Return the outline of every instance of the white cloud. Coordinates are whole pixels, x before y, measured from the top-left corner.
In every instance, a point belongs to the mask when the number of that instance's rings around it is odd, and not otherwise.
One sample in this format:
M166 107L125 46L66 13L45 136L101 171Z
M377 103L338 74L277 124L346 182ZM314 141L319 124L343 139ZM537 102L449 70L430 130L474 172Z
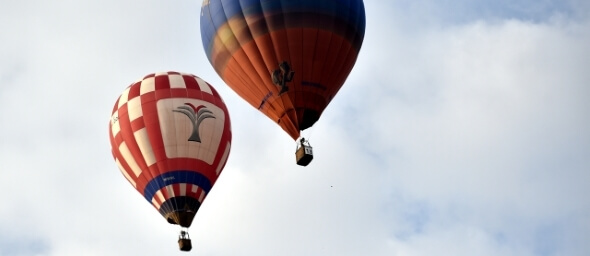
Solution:
M1 176L0 181L0 255L150 255L179 253L176 246L177 228L169 225L124 179L111 159L106 126L112 105L124 87L147 73L168 70L192 72L210 82L222 94L230 110L234 133L233 146L227 167L200 212L191 230L195 253L213 255L426 255L445 253L452 255L587 255L590 250L585 240L590 234L588 190L590 139L589 89L590 24L581 7L576 17L560 13L538 21L495 18L436 23L446 17L437 16L427 1L401 12L400 1L390 5L366 2L368 15L366 40L358 62L346 84L314 128L308 132L317 158L305 169L294 164L294 142L276 126L226 88L204 57L198 32L198 3L103 3L99 4L60 2L11 6L0 14L3 41L0 45L0 138Z
M416 218L425 218L421 224L406 229L425 229L430 225L471 225L490 233L506 233L508 243L520 243L527 248L513 248L516 255L523 255L525 249L531 254L556 253L571 249L571 241L577 241L578 250L570 253L581 255L588 251L571 233L584 219L582 212L588 212L588 200L579 201L587 191L586 184L590 177L587 172L590 136L586 132L590 124L589 105L584 96L590 94L586 85L590 78L585 70L590 58L588 23L570 23L567 19L538 24L512 20L500 23L477 22L405 37L392 33L388 36L368 37L365 49L389 49L390 53L367 51L351 77L356 87L346 95L350 103L339 109L349 108L337 116L342 121L347 113L363 113L362 122L352 126L351 137L363 142L372 153L381 156L390 168L389 181L396 192L427 207ZM537 228L547 224L568 237L547 247L557 247L545 252L535 251L539 244L547 242L519 238L537 236ZM413 239L428 238L434 235L422 230ZM571 223L561 221L572 216L579 216ZM435 230L435 240L444 235ZM465 243L457 248L466 249L470 245ZM469 250L453 254L469 254ZM511 228L517 222L521 228Z

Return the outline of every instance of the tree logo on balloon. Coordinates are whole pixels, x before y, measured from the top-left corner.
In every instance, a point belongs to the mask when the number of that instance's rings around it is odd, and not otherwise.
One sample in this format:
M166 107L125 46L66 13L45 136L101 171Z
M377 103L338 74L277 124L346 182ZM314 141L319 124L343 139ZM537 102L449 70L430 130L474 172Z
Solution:
M193 126L193 130L190 137L189 137L188 141L201 142L201 139L199 133L199 127L203 120L207 118L215 118L212 111L208 109L204 105L200 105L197 107L190 103L185 103L185 105L177 107L178 108L171 111L184 114L190 119Z
M288 89L287 82L291 82L293 78L294 74L294 72L291 68L287 61L283 61L283 62L279 64L279 68L275 70L271 73L271 78L273 83L279 87L280 89L279 95L280 95L288 91Z

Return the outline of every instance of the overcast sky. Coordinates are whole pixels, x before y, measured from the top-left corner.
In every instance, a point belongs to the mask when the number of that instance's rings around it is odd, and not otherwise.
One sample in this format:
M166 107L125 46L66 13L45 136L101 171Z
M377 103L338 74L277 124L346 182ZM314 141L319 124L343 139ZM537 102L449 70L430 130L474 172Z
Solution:
M315 158L307 168L296 166L294 156L295 144L286 133L230 90L213 70L205 56L199 32L200 1L79 1L1 0L0 21L0 256L43 255L51 256L88 255L322 255L429 256L434 255L473 256L590 256L590 7L587 0L452 0L365 0L367 22L366 37L357 62L346 83L315 126L304 133L314 146ZM190 230L194 249L189 253L179 252L176 242L179 228L171 225L123 178L111 155L107 128L113 105L124 88L146 74L170 70L192 73L211 83L219 91L229 108L233 131L232 151L223 173L200 210Z

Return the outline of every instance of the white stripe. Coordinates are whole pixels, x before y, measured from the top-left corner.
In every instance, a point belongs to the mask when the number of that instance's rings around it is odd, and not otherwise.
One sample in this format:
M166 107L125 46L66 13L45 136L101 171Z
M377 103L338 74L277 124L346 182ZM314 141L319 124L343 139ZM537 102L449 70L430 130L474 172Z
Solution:
M198 77L195 77L196 80L199 86L201 91L206 92L210 94L212 94L212 91L208 84L205 81Z
M118 110L114 112L111 118L111 129L113 138L117 137L116 136L120 131L120 124L118 118L119 120L118 114Z
M186 188L187 184L185 183L181 183L180 185L179 183L180 191L180 196L186 196Z
M161 206L154 197L154 199L153 197L151 203L152 201L152 203L156 208L157 209L159 210Z
M193 184L191 190L192 193L196 193L197 189L198 191L198 186Z
M130 183L136 188L136 182L131 178L127 172L123 167L120 162L119 159L115 158L116 163L119 168L121 172Z
M173 185L171 184L165 187L165 188L167 191L170 199L171 198L176 196L174 190Z
M152 146L149 140L149 136L148 135L147 130L145 127L135 132L134 133L134 137L137 143L145 161L148 167L154 164L155 164L156 160L154 154Z
M230 151L230 146L231 148L230 142L228 142L225 148L225 150L219 163L216 170L216 174L219 175L222 169L226 162Z
M143 116L143 114L141 102L141 97L136 97L130 100L129 100L127 105L128 107L128 114L130 121L132 121L138 118Z
M127 104L128 99L128 95L129 93L130 87L127 87L122 93L119 99L118 104L118 108L121 108L126 102Z
M167 77L169 77L170 84L170 88L186 88L186 85L182 75L178 74L171 74Z
M165 202L166 201L163 195L161 190L158 190L155 195L156 197L157 195L158 199L160 199L161 202Z
M202 203L204 199L205 195L205 191L203 190L201 190L201 193L199 197L199 202L201 202Z
M140 94L141 95L143 95L147 93L155 91L155 79L154 77L150 77L141 81Z
M133 157L133 156L130 151L125 142L124 142L119 146L119 150L125 161L129 166L137 178L138 177L139 177L142 171Z

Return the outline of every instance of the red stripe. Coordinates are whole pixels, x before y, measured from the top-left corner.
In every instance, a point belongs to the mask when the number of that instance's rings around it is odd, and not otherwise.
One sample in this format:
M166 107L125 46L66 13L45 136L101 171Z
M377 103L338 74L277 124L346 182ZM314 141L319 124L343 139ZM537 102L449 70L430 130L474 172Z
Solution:
M134 131L132 128L130 120L127 109L128 105L126 104L119 109L119 124L121 128L120 133L128 148L137 164L142 171L147 169L147 165L145 161L142 153L136 140L134 135ZM137 178L134 173L131 177L135 180Z
M197 89L187 89L187 94L188 98L197 99L201 99L203 94L207 94Z
M193 186L191 186L187 194L190 194L190 197L198 199L198 195L202 189L199 186L195 192L192 192L192 190Z
M151 143L155 158L157 162L162 161L166 159L166 155L164 149L164 145L158 117L156 101L152 101L144 103L142 101L143 118L149 140Z
M136 179L136 187L138 191L143 197L143 192L145 188L145 187L149 182L149 181L153 179L151 176L151 173L148 167L148 170L144 170L140 176Z
M151 91L152 92L148 92L140 96L141 97L140 101L142 105L142 110L144 110L146 109L143 109L143 105L148 103L151 102L156 101L156 99L155 92ZM145 111L144 112L145 114Z
M222 100L220 99L222 99L218 92L214 89L214 87L210 85L210 84L206 82L207 84L210 88L214 97L217 99L221 100L222 103Z
M115 158L119 160L119 163L123 169L122 171L128 174L128 175L134 182L134 174L131 170L128 164L123 157L118 149L118 147L116 148L113 147L111 152L115 157ZM137 182L136 185L137 187Z
M171 198L171 196L168 192L166 187L162 187L159 191L161 191L162 194L164 198L164 202L165 201Z
M187 89L195 89L200 90L200 88L196 79L196 77L188 75L183 75L183 79L185 83Z
M174 193L176 196L180 196L181 192L180 191L180 184L177 183L172 185Z
M171 91L170 98L187 98L188 94L187 89L183 88L173 88L169 90Z
M141 81L136 83L131 86L128 95L128 101L139 96L140 96L141 82Z
M223 167L224 167L226 163L222 163L220 162L226 149L228 143L231 142L232 137L231 130L231 124L229 114L225 105L221 102L216 104L216 106L220 107L223 111L225 116L224 124L224 128L217 153L214 161L213 166L218 167L216 166L222 165L222 170L221 168L220 173L223 171ZM215 182L217 178L217 174L215 174L216 178L211 182ZM226 162L228 158L229 160L229 154L227 159L226 157Z
M165 201L159 200L161 199L157 196L155 196L152 198L156 200L154 201L156 201L158 205L160 205Z
M116 101L113 108L112 113L113 115L118 109L118 104L120 99L120 95L119 97Z
M145 127L145 124L143 118L139 117L141 118L134 119L136 120L131 121L131 128L133 132L139 131L140 130Z
M167 75L157 75L159 76L155 76L155 87L156 91L164 89L170 89L170 85L169 76Z
M156 99L157 100L165 99L170 98L171 98L171 92L170 88L159 88L161 89L156 89L155 93Z
M168 172L180 170L185 170L192 171L203 174L207 178L211 181L214 181L216 177L215 173L216 165L210 165L203 161L198 159L190 158L171 158L164 161L162 161L162 165L158 166L158 175L164 174Z

